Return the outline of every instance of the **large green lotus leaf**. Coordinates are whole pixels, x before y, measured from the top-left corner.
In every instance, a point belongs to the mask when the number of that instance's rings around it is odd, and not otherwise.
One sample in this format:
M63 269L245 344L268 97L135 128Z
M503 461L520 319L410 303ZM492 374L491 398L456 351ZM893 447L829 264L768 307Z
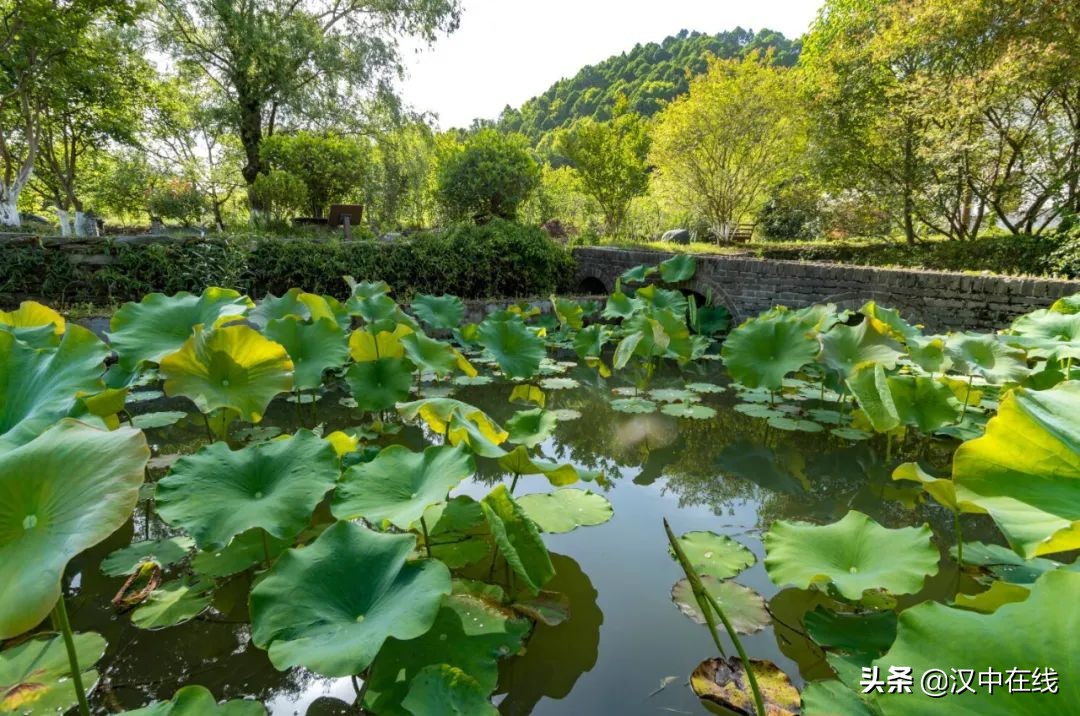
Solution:
M178 579L164 583L152 591L147 600L132 612L132 623L139 628L153 630L171 627L189 621L197 616L210 606L212 595L213 582L195 582L185 579Z
M431 338L419 332L413 332L401 337L401 341L406 355L413 364L424 371L428 371L440 376L449 375L458 365L458 353L451 345Z
M946 350L952 359L956 369L964 373L982 376L988 383L995 384L1021 381L1029 372L1024 360L1023 352L1009 346L997 334L982 334L958 333L950 335L946 341Z
M688 280L693 277L696 271L696 261L694 256L689 254L679 254L660 263L658 267L660 274L661 280L667 283L676 283Z
M339 474L337 456L331 444L305 429L286 439L259 443L234 451L224 442L216 442L176 462L168 475L157 484L156 504L159 515L170 525L183 528L193 536L200 549L222 549L234 536L253 528L260 528L278 539L292 540L308 525L315 508L336 482Z
M0 714L18 714L22 716L43 716L47 714L63 714L77 705L77 698L71 678L71 670L63 636L46 634L36 636L17 645L0 652ZM73 635L76 658L82 672L82 683L88 691L93 689L98 679L97 672L91 668L103 655L107 645L105 639L95 633L78 633Z
M136 504L150 450L141 431L124 427L108 433L67 418L26 444L0 454L0 639L7 639L33 628L49 614L60 595L60 579L69 560L105 539L128 520Z
M742 634L752 634L766 627L771 621L764 599L754 590L730 580L723 580L708 575L700 577L702 586L717 602L736 631ZM684 577L674 584L671 591L672 601L681 612L697 624L705 625L706 621L701 612L688 579Z
M108 340L119 356L120 364L129 372L133 372L144 362L158 363L166 356L179 350L192 335L195 326L201 325L209 329L228 322L240 320L253 304L250 299L231 289L207 287L199 297L183 291L170 297L159 293L148 294L138 303L130 302L123 305L111 318Z
M1074 678L1080 658L1075 636L1080 626L1080 615L1074 607L1080 599L1080 573L1051 571L1034 583L1027 601L1003 605L991 614L981 614L930 602L913 607L900 614L896 641L888 653L873 664L886 674L889 666L908 666L913 668L916 687L908 694L874 694L874 700L886 716L952 714L962 713L983 716L1007 716L1075 713L1080 700L1080 681ZM973 681L974 693L949 693L943 698L931 698L918 689L919 677L929 669L942 668L948 673L949 667L972 669L976 675L992 670L1002 673L1002 686L991 689ZM1053 669L1059 675L1053 693L1044 692L1047 682L1034 683L1030 671ZM1023 683L1008 675L1010 670L1028 670ZM1031 691L1025 692L1014 688L1018 685ZM1006 679L1014 686L1010 694Z
M401 705L414 716L432 716L436 714L443 714L447 716L498 716L498 710L491 704L488 694L471 676L457 668L446 664L428 666L421 670L411 682L408 693Z
M423 635L408 641L388 640L371 671L365 704L373 713L389 716L406 715L403 704L412 680L428 666L445 664L461 670L475 680L485 696L495 689L498 679L498 661L518 653L531 627L529 620L502 606L486 594L463 591L460 583L456 583L455 592L445 600L431 629Z
M490 316L478 326L478 342L492 354L504 374L511 378L528 378L536 374L546 353L543 340L527 328L522 320L516 317L499 320Z
M969 502L988 512L1014 549L1026 558L1080 548L1080 421L1080 382L1072 381L1042 392L1019 388L1005 395L999 406L998 414L988 422L984 436L963 443L953 457L953 476L958 500Z
M936 573L940 554L931 542L931 532L928 526L890 529L883 527L861 512L851 510L839 521L826 526L777 520L763 538L766 550L765 567L772 581L778 585L792 585L804 589L819 585L832 585L845 599L860 600L865 590L882 589L892 594L910 594L920 590L927 576Z
M326 370L340 368L348 360L348 347L344 331L332 319L322 318L310 323L296 317L291 316L270 321L264 329L266 337L284 347L293 363L294 385L298 390L313 390L322 386L323 374Z
M440 296L426 295L418 295L411 301L411 309L418 318L432 328L439 330L451 330L460 326L464 318L465 306L461 299L455 296L447 295Z
M374 460L352 466L346 472L344 481L336 488L331 512L339 519L352 520L360 517L377 526L390 524L402 530L408 530L423 517L425 509L431 505L446 501L447 493L475 471L474 458L462 447L439 446L426 448L423 453L414 452L400 445L392 445L383 449Z
M883 307L872 300L865 303L858 311L868 318L866 322L873 324L873 328L879 333L889 335L900 341L906 342L913 338L921 335L920 330L921 326L913 326L903 319L897 310Z
M267 534L259 527L236 536L225 548L197 552L192 560L191 565L196 574L203 577L222 578L237 574L257 565L268 566L267 562L275 559L292 545L293 540L282 540Z
M1080 341L1080 313L1067 314L1052 310L1041 309L1019 317L1013 323L1011 327L1012 332L1020 336L1043 339L1050 341L1070 343Z
M362 296L354 295L348 299L345 305L350 314L360 316L366 323L373 323L378 321L397 318L401 311L396 302L389 296L384 293L370 296Z
M638 298L629 297L623 292L617 290L609 295L602 313L602 317L608 319L626 319L634 315L644 309L644 301Z
M711 531L691 531L678 538L679 544L697 575L708 575L722 580L735 576L756 562L756 557L749 549L737 541L725 535L721 535ZM674 553L669 547L669 553L674 558Z
M129 575L135 572L143 562L154 562L163 568L184 559L194 546L194 540L185 536L177 536L159 540L138 542L110 554L100 563L101 570L106 576L115 577Z
M532 457L524 445L520 445L498 458L499 465L505 470L516 475L544 475L553 486L560 487L576 483L581 477L575 467L568 463L557 463Z
M883 433L891 431L901 425L900 414L892 395L889 379L882 365L868 364L857 370L847 379L846 383L852 394L858 401L860 407L875 431Z
M928 434L946 425L953 424L961 418L961 406L957 404L952 390L941 381L922 376L893 376L887 380L893 403L901 424L915 426L922 432Z
M608 326L601 324L593 324L582 329L574 336L573 347L578 356L583 358L588 356L595 357L601 356L605 345L611 340L612 332Z
M907 339L907 344L909 358L922 369L930 373L944 372L952 367L952 360L945 349L945 336L912 336Z
M359 363L374 361L381 358L404 358L405 350L400 340L405 336L413 332L413 328L405 324L392 324L388 330L368 330L358 329L349 336L349 352L353 360Z
M408 397L413 381L413 365L407 359L393 357L352 364L346 371L345 379L358 407L363 410L383 410L394 407L396 403Z
M880 365L892 371L902 354L898 343L889 336L877 330L872 320L864 320L856 326L838 324L832 327L828 332L821 334L821 361L827 366L844 376L848 376L863 365Z
M757 318L750 319L733 330L723 344L722 355L728 371L733 379L750 388L762 387L774 391L781 390L783 379L788 373L798 370L815 359L819 350L818 341L806 326L790 314L775 309Z
M537 526L529 519L523 508L514 501L505 485L499 485L480 502L481 506L497 547L515 573L521 577L525 587L533 594L538 593L541 587L555 575L549 552L541 539Z
M583 324L584 308L576 301L568 299L563 299L553 295L551 298L553 309L560 324L575 330L579 330L583 328Z
M837 613L819 606L804 615L803 620L808 634L820 647L876 657L884 653L895 642L897 618L895 611L870 612L863 614Z
M336 522L309 545L285 552L251 592L252 639L258 647L268 649L270 660L279 671L300 665L330 678L358 674L370 665L388 638L405 640L419 637L432 627L444 596L451 592L451 579L448 569L438 560L406 561L416 542L412 535L383 534L349 522Z
M653 311L653 317L665 334L667 341L665 355L675 359L682 365L696 356L695 349L697 345L695 338L691 336L690 329L685 320L685 311L675 311L667 309Z
M665 289L655 285L648 285L637 290L635 296L644 301L646 305L654 315L659 311L668 310L677 317L685 318L688 310L688 302L686 298L680 291Z
M171 700L164 702L155 702L143 708L122 712L128 716L265 716L266 710L262 704L255 701L239 699L218 703L210 691L203 686L191 685L177 690Z
M508 453L489 437L489 433L480 424L465 417L460 410L455 410L451 415L448 425L448 434L449 442L453 445L465 445L475 454L483 457L494 458L502 458ZM505 436L506 432L500 433Z
M271 293L266 295L248 314L247 320L259 329L263 329L272 321L292 316L304 321L312 318L310 309L300 298L303 292L300 288L291 288L286 293L279 297Z
M647 266L643 264L632 267L622 273L619 278L619 282L634 283L644 282L648 276L655 274L658 270L656 266Z
M396 405L397 409L404 420L413 420L419 416L433 432L444 435L448 434L452 443L457 444L468 437L465 433L464 428L460 428L461 434L455 436L454 418L458 417L472 424L485 439L496 445L505 442L510 434L504 430L489 416L480 409L462 401L450 398L429 398Z
M103 363L109 352L108 347L89 331L77 325L70 325L55 349L36 349L19 340L11 333L0 331L0 443L0 448L21 445L32 439L56 421L68 415L75 408L78 394L96 393L102 390Z
M567 533L584 526L593 526L605 523L613 517L613 508L607 499L590 491L568 488L564 488L548 493L541 493L525 495L516 500L528 517L543 531L550 533Z
M506 423L509 433L510 441L532 448L547 439L553 434L558 422L557 416L551 412L545 411L541 408L516 412Z
M190 398L204 414L223 408L236 411L246 420L257 424L274 396L293 389L293 364L285 348L245 325L228 325L210 330L198 328L179 350L161 359L160 370L166 395L179 395Z
M807 683L801 695L803 708L802 713L808 716L880 716L880 711L873 708L857 694L837 679L822 680Z

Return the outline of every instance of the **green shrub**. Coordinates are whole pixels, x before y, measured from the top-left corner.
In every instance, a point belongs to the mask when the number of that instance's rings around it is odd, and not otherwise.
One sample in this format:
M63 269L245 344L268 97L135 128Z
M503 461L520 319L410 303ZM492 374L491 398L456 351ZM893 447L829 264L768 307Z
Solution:
M470 136L462 146L442 159L437 176L437 197L447 216L453 220L471 220L482 223L493 218L514 219L520 206L536 188L540 179L540 168L530 155L526 140L519 135L506 135L492 129L484 129Z
M171 219L179 222L185 226L189 226L199 220L206 212L208 208L206 199L191 182L180 179L172 179L151 191L147 200L148 208L151 214L167 220Z
M820 206L821 194L819 190L803 177L797 177L783 181L771 189L769 198L758 215L759 226L763 234L770 239L810 239L820 236L822 230Z
M1043 258L1043 267L1046 272L1072 277L1080 277L1080 224L1074 224L1069 228L1060 232L1054 236L1054 246Z

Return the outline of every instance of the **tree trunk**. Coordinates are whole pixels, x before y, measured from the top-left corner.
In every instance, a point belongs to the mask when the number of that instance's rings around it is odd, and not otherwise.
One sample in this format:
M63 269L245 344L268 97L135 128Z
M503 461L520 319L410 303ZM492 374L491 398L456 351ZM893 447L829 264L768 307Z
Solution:
M77 210L75 213L74 224L74 233L76 237L90 237L97 236L97 226L95 218L93 216Z
M906 242L910 245L914 245L916 241L915 226L915 210L913 197L914 187L914 155L913 130L910 120L906 124L903 151L904 172L903 183L904 202L903 213L905 236Z
M18 194L2 191L3 187L0 187L0 226L6 227L17 228L22 224L17 205Z
M66 209L57 208L56 210L60 229L61 236L66 238L72 236L72 226L69 213Z

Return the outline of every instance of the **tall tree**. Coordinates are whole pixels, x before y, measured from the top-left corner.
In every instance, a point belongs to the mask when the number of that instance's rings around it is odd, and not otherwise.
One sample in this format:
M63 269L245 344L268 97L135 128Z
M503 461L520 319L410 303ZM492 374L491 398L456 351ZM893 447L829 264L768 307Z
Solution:
M697 217L706 220L717 236L728 241L740 221L757 210L766 199L767 188L792 172L805 147L805 126L796 98L795 78L791 70L770 66L770 58L753 55L741 61L713 60L707 73L692 80L689 93L673 102L661 113L653 135L652 161L659 174L660 187L672 200Z
M394 38L409 33L431 42L439 31L455 29L459 20L460 0L158 0L158 40L181 62L200 68L219 90L230 121L244 149L245 159L242 174L249 187L268 169L259 149L265 136L273 135L284 119L299 125L313 121L313 112L350 111L360 93L383 83L401 68ZM250 196L257 211L257 197Z
M650 138L646 121L639 114L627 112L625 101L617 104L615 118L605 122L598 122L590 118L580 120L559 135L555 149L565 156L579 176L584 191L596 201L602 210L607 232L617 234L622 231L630 203L635 197L643 195L648 188L650 166L648 160Z

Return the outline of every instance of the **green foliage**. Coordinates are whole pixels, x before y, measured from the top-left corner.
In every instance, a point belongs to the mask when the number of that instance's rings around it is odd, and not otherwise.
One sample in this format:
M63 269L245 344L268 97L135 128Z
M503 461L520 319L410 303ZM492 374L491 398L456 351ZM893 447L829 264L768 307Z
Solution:
M821 234L821 194L819 189L804 177L796 177L782 181L771 189L767 200L758 215L760 228L766 237L773 239L813 239Z
M253 198L266 211L274 221L283 222L288 218L298 215L311 206L311 198L306 184L301 178L279 168L259 175L252 184L250 191Z
M454 149L442 158L438 169L437 196L446 214L454 220L473 220L480 224L494 218L514 219L520 206L536 187L539 181L539 167L530 155L524 137L502 134L492 129L484 129L468 137L463 145Z
M306 131L300 131L290 134L276 134L265 139L260 148L260 156L270 169L282 171L300 181L305 188L308 216L321 217L330 203L342 203L351 196L358 195L365 171L367 147L356 138L326 133L322 134ZM300 196L293 196L294 207L304 202Z
M179 222L184 226L189 226L199 220L205 213L207 209L205 198L192 183L177 179L168 182L151 190L147 199L147 208L151 214L166 219L171 219Z

